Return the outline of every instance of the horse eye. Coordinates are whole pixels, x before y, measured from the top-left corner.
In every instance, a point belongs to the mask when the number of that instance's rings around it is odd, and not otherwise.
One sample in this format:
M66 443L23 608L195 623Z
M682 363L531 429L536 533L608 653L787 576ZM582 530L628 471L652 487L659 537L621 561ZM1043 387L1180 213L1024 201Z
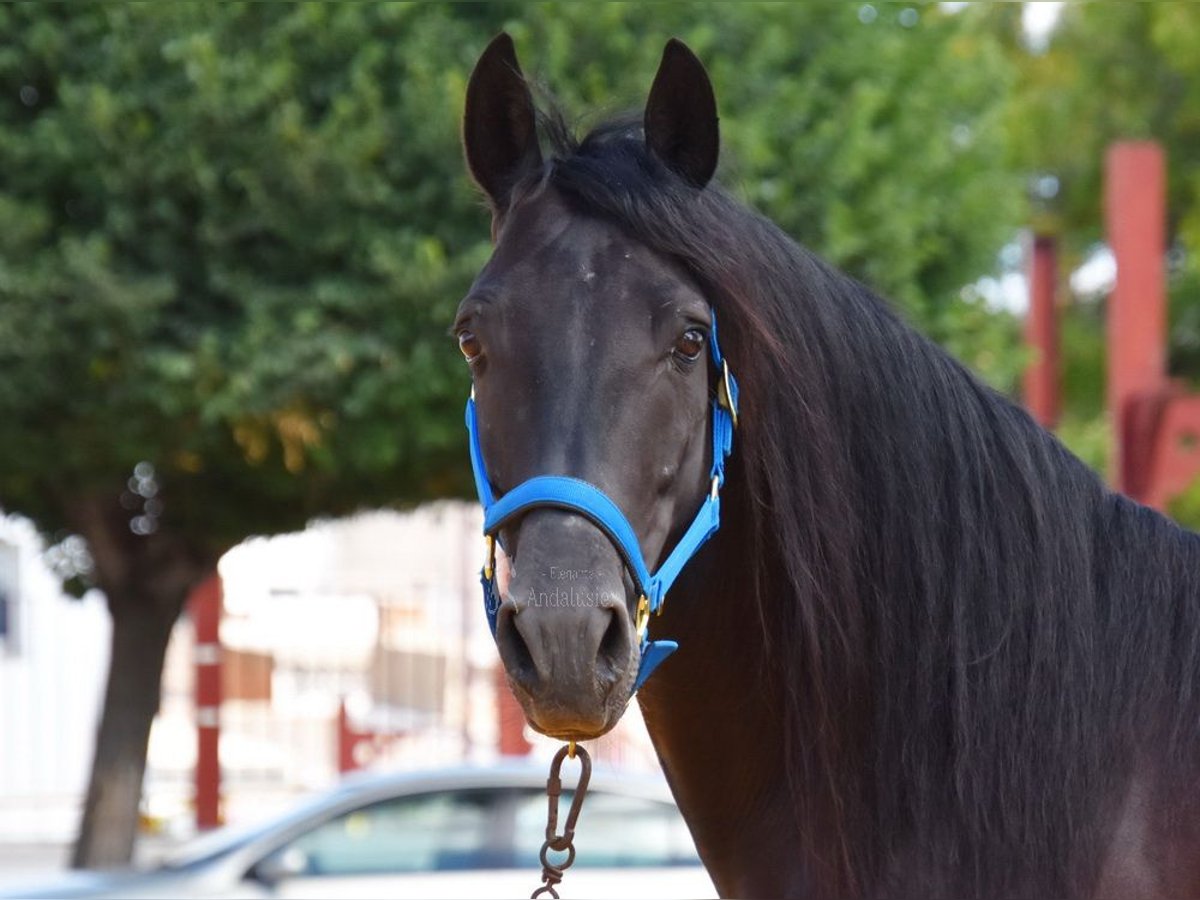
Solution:
M477 358L482 352L482 348L480 343L476 336L471 332L467 331L461 331L458 336L460 350L463 354L466 360L470 362Z
M684 360L691 362L697 360L704 349L705 339L705 334L698 329L689 329L680 337L675 346L675 353Z

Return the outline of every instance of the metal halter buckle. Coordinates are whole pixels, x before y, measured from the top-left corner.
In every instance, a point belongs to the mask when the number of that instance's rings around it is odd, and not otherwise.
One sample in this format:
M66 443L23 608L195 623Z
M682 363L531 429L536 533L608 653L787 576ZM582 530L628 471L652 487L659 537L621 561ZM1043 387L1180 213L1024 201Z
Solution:
M485 536L487 551L487 556L484 568L484 577L490 580L493 576L495 569L495 538L490 534Z
M639 637L643 635L648 624L650 610L648 600L645 594L640 594L635 616L635 624L636 632Z
M729 412L734 428L738 426L738 412L731 387L729 366L727 360L722 360L722 376L717 389L719 405Z

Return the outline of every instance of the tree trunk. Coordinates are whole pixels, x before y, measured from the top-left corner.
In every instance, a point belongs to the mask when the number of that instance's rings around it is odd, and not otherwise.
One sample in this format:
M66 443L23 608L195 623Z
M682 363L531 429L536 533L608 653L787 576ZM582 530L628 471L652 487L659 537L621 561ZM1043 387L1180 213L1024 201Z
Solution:
M132 862L150 731L160 703L162 670L170 635L191 589L214 571L221 549L206 546L162 526L152 534L135 534L130 527L130 513L121 506L118 496L91 495L79 497L68 507L73 526L86 540L94 563L94 582L105 593L112 620L111 660L80 829L70 865L75 868L103 868L125 866Z
M81 826L70 863L75 868L105 868L129 865L132 860L151 725L160 703L163 662L172 629L184 603L182 598L108 598L112 617L111 657L102 713L96 739L94 758Z

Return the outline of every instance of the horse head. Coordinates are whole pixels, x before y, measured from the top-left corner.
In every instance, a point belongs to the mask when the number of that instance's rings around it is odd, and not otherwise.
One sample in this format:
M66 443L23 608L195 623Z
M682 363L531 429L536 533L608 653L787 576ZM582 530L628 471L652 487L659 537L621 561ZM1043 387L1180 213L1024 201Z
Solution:
M570 741L593 738L613 728L625 709L648 651L643 635L649 611L660 603L672 569L713 531L722 461L720 414L712 399L728 381L718 365L714 316L704 289L680 262L637 240L616 221L592 212L554 179L555 161L542 158L535 107L509 37L501 34L484 51L468 83L463 141L468 168L493 210L494 252L459 307L454 330L473 380L473 401L468 410L478 488L485 505L511 502L493 530L511 565L511 578L496 601L494 633L510 683L534 729ZM668 43L641 122L630 122L608 139L626 143L638 164L679 192L701 194L717 163L718 125L712 88L702 65L682 43Z

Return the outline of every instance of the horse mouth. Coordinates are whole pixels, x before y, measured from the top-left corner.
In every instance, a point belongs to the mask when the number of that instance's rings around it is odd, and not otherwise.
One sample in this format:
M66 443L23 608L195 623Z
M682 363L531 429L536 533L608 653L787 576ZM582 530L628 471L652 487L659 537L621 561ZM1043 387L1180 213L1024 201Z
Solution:
M613 724L599 731L544 731L531 723L531 727L539 733L556 740L576 742L598 739L608 732L615 725L615 721Z
M596 739L606 734L614 728L624 713L627 704L617 698L611 693L598 703L586 704L591 708L582 709L576 704L568 704L556 699L550 700L534 696L509 676L508 683L521 708L530 727L540 734L561 741L582 741Z

